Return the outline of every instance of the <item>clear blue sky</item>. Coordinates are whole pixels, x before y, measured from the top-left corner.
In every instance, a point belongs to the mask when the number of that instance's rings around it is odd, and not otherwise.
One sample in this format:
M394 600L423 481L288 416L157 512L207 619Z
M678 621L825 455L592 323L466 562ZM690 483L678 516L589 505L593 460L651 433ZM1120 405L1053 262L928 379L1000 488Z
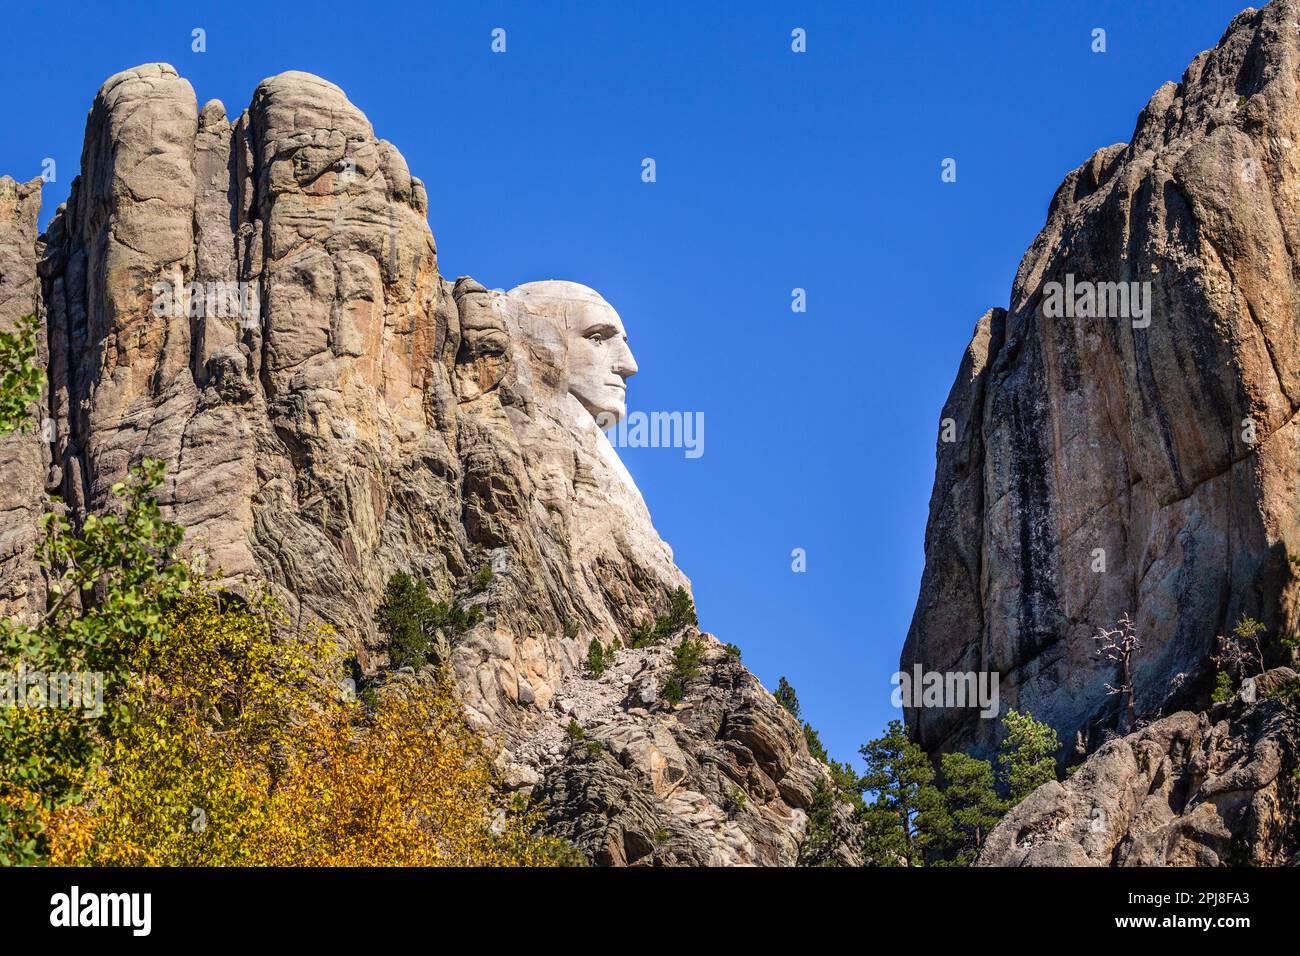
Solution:
M545 278L575 279L601 291L623 315L642 372L630 383L632 409L704 411L705 455L692 461L672 449L625 449L623 456L695 589L703 627L742 647L745 661L770 688L787 674L833 755L845 759L895 715L888 694L919 583L938 414L975 321L987 307L1006 304L1014 271L1062 177L1097 148L1127 139L1148 96L1219 39L1240 0L1148 0L1133 2L671 2L362 2L159 4L71 0L20 16L16 6L0 41L0 173L32 179L48 156L59 164L42 222L65 197L79 160L86 109L108 75L141 62L168 61L193 83L200 103L216 97L237 114L260 79L289 68L319 73L341 86L428 185L431 222L445 275L470 274L492 288ZM790 30L807 29L808 53L791 53ZM790 312L791 288L807 289L808 312ZM507 54L490 53L490 31L507 30ZM793 547L807 549L808 572L791 573ZM1092 28L1107 30L1107 53L1090 52ZM656 158L658 182L641 182L642 158ZM957 183L941 183L940 162L957 159ZM206 29L207 52L191 52L192 28Z

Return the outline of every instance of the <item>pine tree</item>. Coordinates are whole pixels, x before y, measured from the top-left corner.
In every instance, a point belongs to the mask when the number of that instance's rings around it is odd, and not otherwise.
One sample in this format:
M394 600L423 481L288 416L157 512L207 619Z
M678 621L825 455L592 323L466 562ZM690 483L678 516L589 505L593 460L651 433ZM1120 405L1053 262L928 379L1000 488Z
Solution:
M424 581L413 579L407 572L396 572L388 581L383 599L376 613L376 622L380 630L388 637L390 663L394 668L406 666L417 667L427 662L436 612Z
M702 641L689 635L683 636L672 652L672 666L667 679L661 691L661 696L670 703L675 705L683 699L688 683L700 674L700 664L703 659L705 647Z
M1034 719L1031 715L1009 710L1002 722L1004 735L998 754L998 762L1009 801L1013 806L1043 784L1056 779L1056 765L1055 754L1059 747L1059 741L1053 728Z
M941 840L945 859L956 865L969 865L973 863L988 834L1005 812L1004 802L997 796L992 763L962 753L947 753L942 756L940 769L946 826Z
M801 711L800 704L795 690L785 677L781 675L774 697L792 716L799 720Z
M595 678L602 676L606 668L604 649L598 639L593 637L589 645L586 667L588 676Z
M859 780L864 790L875 792L875 800L862 812L867 834L867 856L874 865L924 865L926 851L932 844L943 813L942 797L934 783L935 774L928 757L921 748L907 738L902 721L890 721L885 735L862 746L860 752L868 768Z

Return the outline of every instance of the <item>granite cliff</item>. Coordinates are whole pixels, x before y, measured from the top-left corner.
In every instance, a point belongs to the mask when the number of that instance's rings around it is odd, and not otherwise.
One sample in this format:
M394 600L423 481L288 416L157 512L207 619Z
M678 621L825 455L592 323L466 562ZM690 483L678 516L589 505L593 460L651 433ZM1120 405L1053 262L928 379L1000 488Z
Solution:
M1071 776L1033 791L990 835L979 861L985 865L1277 865L1294 863L1298 852L1296 642L1300 613L1300 262L1300 3L1278 0L1235 17L1217 45L1194 59L1181 79L1158 88L1139 117L1131 141L1103 148L1067 176L1051 201L1046 224L1020 263L1008 305L981 316L943 411L921 591L901 660L903 671L988 672L999 677L1002 707L1026 711L1056 728ZM993 750L998 725L969 708L917 707L906 712L910 733L928 752ZM1211 706L1220 643L1245 618L1263 623L1260 657L1236 697ZM1134 654L1131 685L1094 638L1130 614L1142 647Z
M625 643L634 626L664 616L673 594L690 589L595 416L626 411L621 396L635 367L618 314L595 291L567 282L531 283L506 293L440 274L424 185L337 86L305 73L284 73L259 84L247 109L231 116L217 100L199 106L191 85L166 64L122 71L103 84L89 113L79 177L43 235L36 235L41 183L0 179L0 322L38 314L48 381L43 430L0 442L0 609L14 617L40 614L47 596L35 555L35 518L58 498L76 520L111 505L111 488L144 456L167 463L164 513L187 528L187 549L233 590L267 581L296 622L325 619L347 639L362 677L384 672L390 660L373 616L390 574L404 570L427 581L436 597L482 612L464 634L445 635L441 655L454 671L470 721L484 736L509 787L549 798L550 826L603 864L789 864L796 860L814 788L826 769L809 755L802 728L722 645L706 634L700 672L677 703L662 698L672 643L618 650L599 681L582 672L590 641Z
M1265 623L1268 665L1295 663L1278 639L1296 632L1300 610L1300 511L1295 490L1300 479L1300 281L1295 250L1300 249L1300 6L1288 0L1237 15L1216 47L1195 57L1181 80L1158 88L1140 115L1130 143L1102 148L1067 176L1051 201L1046 223L1019 266L1008 307L980 317L943 412L920 595L902 654L902 670L993 672L999 675L1003 705L1028 711L1058 729L1065 757L1092 751L1122 727L1115 665L1099 657L1095 634L1131 613L1144 646L1134 662L1135 711L1144 719L1209 702L1215 640L1247 615ZM908 712L909 729L927 750L991 749L997 724L968 709L919 708Z

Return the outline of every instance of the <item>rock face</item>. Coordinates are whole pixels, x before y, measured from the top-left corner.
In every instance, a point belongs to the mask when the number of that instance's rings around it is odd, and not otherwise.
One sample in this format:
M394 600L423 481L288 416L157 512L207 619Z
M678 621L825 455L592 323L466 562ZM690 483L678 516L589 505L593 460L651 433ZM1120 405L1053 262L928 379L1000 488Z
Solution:
M1300 425L1300 287L1295 250L1300 249L1300 7L1290 0L1236 16L1217 47L1196 57L1180 82L1162 85L1141 113L1131 142L1101 149L1068 176L1052 200L1046 224L1019 266L1008 310L994 309L980 320L942 415L921 593L900 662L903 669L998 673L1002 702L1053 724L1066 745L1093 750L1115 727L1120 699L1106 692L1116 668L1098 657L1094 634L1130 612L1145 646L1135 662L1136 711L1149 717L1208 702L1213 641L1247 614L1263 621L1273 639L1297 629L1297 573L1289 557L1300 554ZM922 708L907 712L911 732L931 751L993 747L996 723L969 709ZM1274 641L1266 647L1270 665L1293 662L1293 654Z
M114 505L110 489L143 456L167 463L164 514L187 527L187 547L231 588L268 581L296 621L326 619L350 641L363 674L376 674L388 661L372 615L391 573L408 570L429 582L436 598L481 607L483 619L445 649L472 723L486 735L509 782L557 795L551 822L604 863L791 863L797 854L804 811L823 766L809 757L801 729L745 669L717 648L676 709L655 700L668 648L623 651L615 669L597 684L578 675L591 639L609 643L666 610L674 590L689 587L595 416L623 414L626 379L636 371L618 314L593 291L570 283L533 283L507 293L440 276L423 184L336 86L306 73L285 73L260 83L247 110L232 117L216 100L199 107L190 84L164 63L124 71L103 84L88 117L81 174L39 242L35 230L40 184L0 183L0 322L37 310L45 317L49 343L48 432L0 443L0 606L21 614L44 606L30 531L50 492L61 495L75 519ZM576 713L605 750L599 761L586 747L551 747ZM470 583L485 565L494 572L486 589Z
M30 621L45 609L45 583L34 559L37 542L37 519L47 507L44 482L50 452L39 428L25 433L15 433L0 439L0 614ZM40 312L40 298L35 266L38 254L37 232L41 179L22 185L7 177L0 177L0 331L12 332L21 318ZM38 340L39 357L48 357L43 335Z
M617 651L614 665L597 680L575 675L566 680L557 692L556 711L564 722L549 719L519 751L518 760L543 769L541 793L547 799L553 831L571 840L600 865L788 865L795 862L821 766L807 759L799 725L715 639L707 635L702 677L689 685L685 698L675 707L659 699L672 651L667 647ZM575 741L565 732L571 719L586 736Z
M1293 865L1300 862L1300 714L1297 704L1300 681L1290 668L1277 668L1247 681L1236 698L1205 713L1179 712L1101 747L1063 783L1046 783L1014 808L992 831L976 864L986 866L1148 866Z

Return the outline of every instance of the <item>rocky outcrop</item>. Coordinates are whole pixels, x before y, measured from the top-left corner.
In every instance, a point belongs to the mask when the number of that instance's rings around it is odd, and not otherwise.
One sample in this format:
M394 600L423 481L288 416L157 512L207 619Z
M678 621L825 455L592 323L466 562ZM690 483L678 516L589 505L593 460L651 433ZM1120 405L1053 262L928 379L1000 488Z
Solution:
M30 623L44 611L46 594L44 580L36 561L38 517L48 506L44 485L49 453L40 422L32 422L33 428L0 438L0 614ZM0 331L13 332L22 318L41 311L35 263L39 254L37 232L41 179L20 185L7 176L0 178ZM48 357L44 335L38 337L38 355L42 360Z
M296 623L325 619L348 640L365 677L381 673L389 658L372 616L391 573L409 571L429 582L436 598L480 609L481 621L442 645L472 723L486 738L507 781L522 791L553 794L552 824L604 863L792 863L797 855L803 814L823 768L809 756L801 729L744 668L717 649L679 707L630 698L618 679L655 682L670 648L626 650L611 674L584 691L580 668L593 638L607 645L666 611L673 592L690 588L594 416L625 410L626 379L636 371L617 312L594 291L568 283L532 283L507 293L440 276L424 185L337 86L305 73L285 73L259 83L248 109L231 116L217 100L199 107L190 84L164 63L126 70L105 82L89 113L80 175L39 243L34 232L40 187L0 180L0 321L37 310L47 319L49 388L46 433L0 444L0 505L7 515L0 559L0 600L12 614L44 606L29 532L50 491L62 495L74 520L115 505L110 489L144 456L165 461L164 514L187 528L186 547L231 589L268 581ZM577 713L602 745L602 760L585 748L553 746Z
M553 828L602 864L669 865L788 865L796 861L820 769L806 758L800 726L717 640L707 635L702 677L690 683L685 698L674 706L659 695L669 671L670 646L617 651L614 665L597 679L574 674L562 684L555 703L559 720L548 721L517 755L524 765L537 767Z
M1116 727L1120 699L1105 688L1116 681L1115 666L1099 657L1093 635L1130 612L1145 646L1135 661L1136 711L1148 717L1209 701L1213 639L1248 614L1266 623L1270 665L1294 660L1275 639L1298 629L1300 587L1291 557L1300 553L1300 431L1295 418L1300 402L1300 171L1294 145L1300 141L1300 7L1292 0L1280 0L1236 17L1217 46L1194 59L1180 82L1162 85L1140 114L1131 142L1101 149L1067 177L1051 202L1047 222L1020 265L1007 310L995 309L980 320L942 415L921 593L900 662L903 670L996 672L1003 703L1054 725L1066 748L1093 749ZM908 710L908 726L926 750L991 749L998 722L952 707Z
M1062 783L1047 782L1014 808L991 832L977 863L983 866L1152 866L1293 865L1300 862L1300 680L1290 668L1277 668L1247 681L1234 699L1203 713L1180 712L1156 721L1140 731L1105 744Z

